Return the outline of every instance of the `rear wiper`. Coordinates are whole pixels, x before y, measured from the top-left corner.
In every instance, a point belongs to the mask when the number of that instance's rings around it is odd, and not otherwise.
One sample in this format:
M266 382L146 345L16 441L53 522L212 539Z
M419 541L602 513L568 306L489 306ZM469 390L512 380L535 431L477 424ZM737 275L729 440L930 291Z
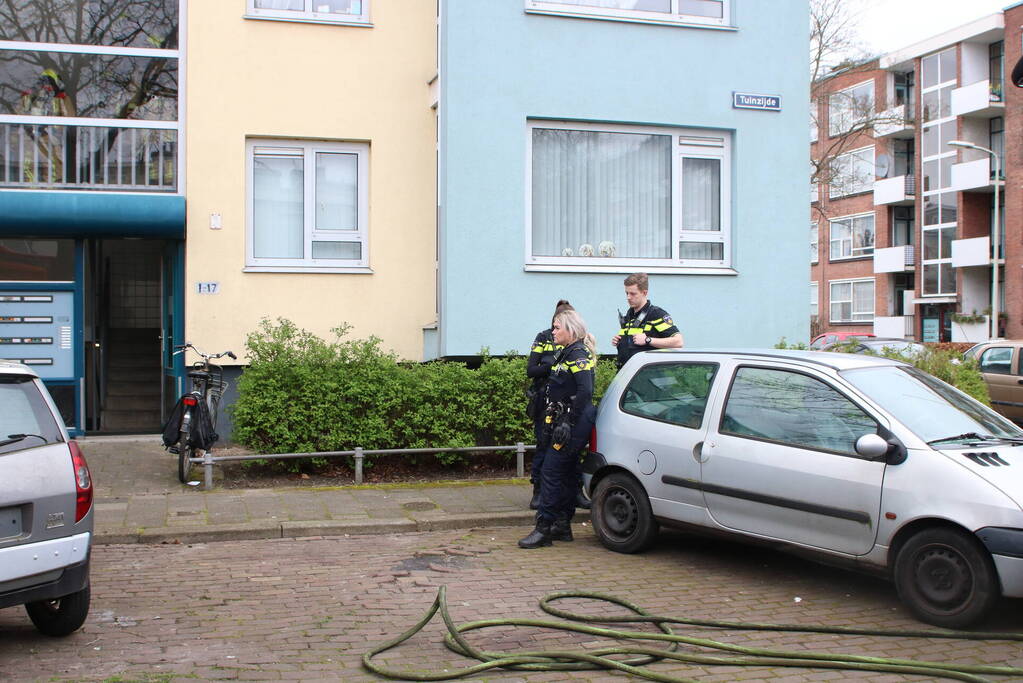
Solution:
M1023 438L1009 437L1005 437L981 434L974 432L970 432L962 434L937 439L926 442L929 445L934 445L942 443L968 440L973 441L982 441L986 442L999 441L1017 444L1023 443Z
M19 442L27 438L32 437L38 438L44 442L48 442L46 438L40 435L28 433L26 434L9 434L7 439L0 441L0 447Z

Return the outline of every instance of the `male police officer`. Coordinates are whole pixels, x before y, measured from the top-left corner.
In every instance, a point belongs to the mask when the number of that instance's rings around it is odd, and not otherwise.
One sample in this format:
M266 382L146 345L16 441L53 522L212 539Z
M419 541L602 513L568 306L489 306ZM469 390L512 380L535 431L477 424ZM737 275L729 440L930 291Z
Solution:
M619 315L621 329L618 334L612 337L611 344L617 347L617 362L619 369L634 355L640 351L662 348L682 348L684 339L681 333L665 310L652 304L648 299L648 277L646 273L632 273L624 281L626 298L630 307L625 315Z

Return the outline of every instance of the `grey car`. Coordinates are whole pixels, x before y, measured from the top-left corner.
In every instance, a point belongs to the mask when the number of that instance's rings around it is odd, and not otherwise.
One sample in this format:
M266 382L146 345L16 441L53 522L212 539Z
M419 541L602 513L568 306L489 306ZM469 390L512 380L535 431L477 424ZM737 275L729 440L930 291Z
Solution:
M797 552L833 564L873 571L893 579L901 600L923 621L955 629L981 620L1001 596L1023 598L1023 430L954 388L902 361L863 355L771 349L746 351L656 351L639 354L628 362L611 383L599 406L593 448L584 465L594 530L608 549L628 553L642 551L655 537L660 524L718 533Z
M0 360L0 608L23 605L36 628L45 635L64 636L76 631L86 619L90 603L89 561L93 523L93 489L87 464L76 442L69 439L58 411L41 380L29 367Z

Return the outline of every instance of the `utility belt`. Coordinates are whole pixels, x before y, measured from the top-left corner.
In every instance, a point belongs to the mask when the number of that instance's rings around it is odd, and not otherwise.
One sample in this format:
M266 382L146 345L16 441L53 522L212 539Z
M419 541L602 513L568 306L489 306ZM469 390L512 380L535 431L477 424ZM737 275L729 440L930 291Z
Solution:
M550 443L555 450L559 450L570 440L573 426L573 415L571 409L573 397L560 401L548 401L544 412L543 435L545 443Z

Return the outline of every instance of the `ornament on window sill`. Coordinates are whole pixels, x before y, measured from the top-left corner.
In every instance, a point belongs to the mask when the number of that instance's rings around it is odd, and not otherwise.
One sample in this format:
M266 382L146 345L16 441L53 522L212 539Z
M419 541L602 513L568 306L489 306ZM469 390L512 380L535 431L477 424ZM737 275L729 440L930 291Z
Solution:
M573 250L569 247L565 247L562 251L561 255L564 256L569 257L574 255L574 254Z
M592 245L587 243L585 243L579 246L579 255L586 257L592 257L594 254L594 249Z
M612 241L606 240L599 243L598 248L598 252L599 256L607 258L608 257L614 257L616 254L616 246Z

